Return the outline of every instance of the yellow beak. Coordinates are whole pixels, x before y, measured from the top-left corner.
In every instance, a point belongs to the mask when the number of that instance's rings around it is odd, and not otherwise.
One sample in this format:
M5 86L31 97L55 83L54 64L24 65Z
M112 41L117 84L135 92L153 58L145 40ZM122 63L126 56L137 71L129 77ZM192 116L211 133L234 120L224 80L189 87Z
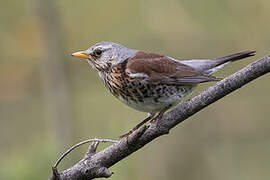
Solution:
M84 51L81 51L73 53L70 55L78 58L84 58L85 59L89 57L87 54L86 55Z

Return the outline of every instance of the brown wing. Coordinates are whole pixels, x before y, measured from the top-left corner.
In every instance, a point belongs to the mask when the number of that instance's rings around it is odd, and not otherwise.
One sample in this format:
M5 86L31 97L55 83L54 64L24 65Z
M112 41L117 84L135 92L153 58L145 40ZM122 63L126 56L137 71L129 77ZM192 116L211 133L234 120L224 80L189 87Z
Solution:
M126 67L126 72L132 76L140 77L144 77L150 82L154 83L158 82L166 84L188 84L197 83L220 80L220 79L207 75L177 61L172 60L165 56L152 53L148 53L140 51L135 54L135 56L128 60Z

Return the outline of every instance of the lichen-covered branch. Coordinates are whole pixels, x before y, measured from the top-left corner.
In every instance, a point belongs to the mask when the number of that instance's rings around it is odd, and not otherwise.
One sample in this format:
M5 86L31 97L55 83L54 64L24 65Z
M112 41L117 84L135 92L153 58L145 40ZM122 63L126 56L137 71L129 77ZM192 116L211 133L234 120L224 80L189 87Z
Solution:
M127 138L123 138L118 142L97 153L91 151L91 155L85 155L85 157L72 167L60 173L54 170L54 174L50 179L69 180L81 180L92 179L102 177L109 177L113 174L108 168L120 161L150 142L154 139L160 136L168 133L175 126L207 106L213 103L246 84L255 79L269 72L270 70L270 55L250 64L246 67L226 78L220 81L194 97L179 105L174 109L163 116L164 117L136 131Z

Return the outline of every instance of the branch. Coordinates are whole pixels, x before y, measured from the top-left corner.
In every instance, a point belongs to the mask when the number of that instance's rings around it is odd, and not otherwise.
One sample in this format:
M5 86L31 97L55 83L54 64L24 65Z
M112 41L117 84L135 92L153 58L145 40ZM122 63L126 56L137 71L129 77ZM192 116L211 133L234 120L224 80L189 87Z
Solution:
M87 140L86 140L76 144L70 148L63 154L58 158L60 159L58 159L53 167L55 169L56 169L58 165L65 156L66 156L72 151L76 148L82 145L90 142L95 142L93 143L89 146L88 153L87 151L86 156L89 156L96 152L96 149L100 141L101 142L108 142L115 143L119 141L107 139L89 139Z
M61 180L78 180L91 179L103 177L109 177L113 174L107 169L139 149L161 135L168 134L171 129L189 117L198 112L202 109L241 87L253 80L269 72L270 70L270 55L265 57L250 64L244 68L230 76L220 81L194 97L179 105L174 109L163 116L163 118L148 125L136 131L127 138L123 138L116 143L97 153L92 152L91 156L87 155L75 165L59 174L56 170L50 179L52 180L56 179Z

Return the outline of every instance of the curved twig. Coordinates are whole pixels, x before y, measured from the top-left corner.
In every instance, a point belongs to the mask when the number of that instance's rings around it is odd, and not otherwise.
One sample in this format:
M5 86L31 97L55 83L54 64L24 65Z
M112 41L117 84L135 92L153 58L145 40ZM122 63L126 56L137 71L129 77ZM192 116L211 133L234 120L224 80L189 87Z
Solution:
M116 140L104 139L100 139L94 138L96 139L91 139L85 140L76 144L71 147L57 159L56 163L53 166L53 168L57 168L58 164L60 163L62 159L72 151L78 147L84 144L91 142L108 142L115 143L119 142Z

